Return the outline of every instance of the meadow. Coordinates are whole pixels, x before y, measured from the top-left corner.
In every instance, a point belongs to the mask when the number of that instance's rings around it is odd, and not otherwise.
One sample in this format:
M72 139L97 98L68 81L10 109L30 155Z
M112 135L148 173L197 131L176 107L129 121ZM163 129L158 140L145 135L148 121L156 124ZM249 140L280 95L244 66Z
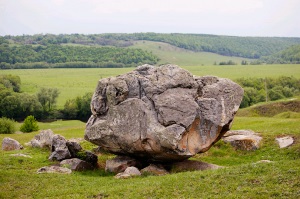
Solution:
M41 167L56 164L47 160L50 153L48 150L35 149L28 147L21 151L0 152L0 198L300 198L300 146L299 139L300 119L280 119L257 117L253 118L247 117L236 117L232 129L252 129L260 133L263 138L262 144L259 150L248 152L234 150L230 145L220 141L213 146L208 152L192 157L194 159L225 166L225 169L175 173L164 176L153 176L145 175L135 178L122 180L114 179L112 174L104 172L105 161L114 156L109 154L101 154L98 161L100 168L94 171L76 172L69 175L55 174L37 174L36 171ZM79 121L57 121L50 123L38 123L41 129L52 129L55 133L63 135L68 139L72 138L83 137L85 124ZM283 135L292 135L296 140L296 144L284 149L279 149L275 141L275 137ZM8 136L15 139L24 144L32 139L37 132L22 134L12 134ZM32 156L32 158L16 157L9 156L16 153L21 153ZM86 149L90 150L95 146L85 141L81 145ZM271 160L271 163L256 163L260 160ZM0 135L1 140L8 135Z
M24 69L4 70L0 70L0 74L11 74L20 76L21 80L21 90L32 94L36 93L41 87L58 88L60 92L57 102L57 107L62 109L66 101L66 100L75 98L75 97L84 95L87 92L94 92L99 79L119 75L134 70L134 68L87 68L83 69ZM262 77L260 78L268 77L291 76L298 78L300 78L300 65L293 65L289 64L287 65L243 65L221 66L217 65L203 66L180 66L189 71L194 75L200 76L211 75L232 79L233 80L242 77Z
M105 161L113 157L113 155L105 153L99 155L99 169L94 171L76 172L69 175L49 174L37 174L36 171L43 166L52 165L57 163L48 161L49 151L27 147L21 151L13 151L7 152L0 150L0 198L143 198L284 198L300 198L300 118L264 117L257 115L253 117L242 116L235 117L232 129L251 129L259 133L263 138L260 149L248 152L235 150L229 145L220 140L206 153L196 155L192 159L220 165L225 167L218 170L213 170L173 173L163 176L144 175L140 177L121 180L113 178L114 174L104 172ZM66 100L88 92L93 92L99 79L124 73L133 70L133 68L122 68L118 69L51 69L19 70L1 70L0 74L11 74L21 76L22 91L34 94L42 87L57 87L61 93L58 100L58 107L62 107ZM236 66L187 66L183 67L196 75L214 75L234 79L242 77L277 77L282 75L300 78L300 65L274 65ZM40 129L52 129L54 133L63 135L66 139L75 138L83 138L85 123L73 120L67 121L58 120L50 123L39 123ZM280 150L274 138L291 134L295 139L295 144ZM17 140L23 145L34 137L38 132L20 134L0 135L0 141L5 137L10 137ZM84 140L81 145L88 150L92 150L95 146ZM21 153L32 156L32 158L16 157L9 156L16 153ZM270 160L272 163L256 163L261 160ZM21 124L21 123L17 123L17 130Z

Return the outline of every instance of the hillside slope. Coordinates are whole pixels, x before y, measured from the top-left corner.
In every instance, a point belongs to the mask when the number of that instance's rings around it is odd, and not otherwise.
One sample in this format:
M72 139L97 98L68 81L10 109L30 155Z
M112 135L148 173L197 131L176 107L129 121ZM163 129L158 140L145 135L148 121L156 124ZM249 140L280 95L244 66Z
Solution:
M284 50L269 56L264 57L263 56L261 60L264 62L269 63L267 64L272 64L276 63L283 64L287 63L298 64L300 63L300 45L293 45L286 49L284 49Z
M240 65L242 61L246 61L250 62L254 59L250 59L238 57L225 56L214 53L208 52L196 52L177 47L167 43L161 42L148 41L142 40L144 41L135 41L133 45L128 48L139 48L146 51L151 52L155 55L160 58L158 64L164 64L169 63L178 65L183 66L192 66L209 65L218 64L221 62L232 60L234 62Z
M263 103L239 110L237 114L238 117L275 117L273 116L280 118L280 117L285 118L300 118L300 101L299 97L298 99L294 98L296 99L291 99L280 101Z
M14 36L9 35L2 38L0 36L0 44L9 42L16 44L39 44L43 45L68 43L88 45L94 45L111 46L122 47L131 46L136 41L144 40L162 42L170 44L178 47L196 52L211 52L227 56L235 56L247 58L253 58L257 59L263 56L268 56L290 47L290 46L300 44L300 38L268 37L248 37L226 36L218 35L196 34L189 34L173 33L169 34L155 33L134 33L130 34L122 33L107 33L105 34L92 34L88 35L78 34L73 34L69 35L65 34L56 35L50 34L45 34Z

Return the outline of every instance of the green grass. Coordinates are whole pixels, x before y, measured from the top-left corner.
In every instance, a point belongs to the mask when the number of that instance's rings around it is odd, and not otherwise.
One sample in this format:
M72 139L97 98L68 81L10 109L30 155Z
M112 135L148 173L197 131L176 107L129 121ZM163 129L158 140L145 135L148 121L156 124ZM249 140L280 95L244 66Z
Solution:
M37 92L42 87L58 88L60 92L57 103L58 108L62 108L66 101L66 100L81 96L87 92L94 92L99 79L112 76L120 75L133 70L135 68L119 68L115 69L109 68L93 68L89 69L34 69L4 70L0 70L0 74L11 74L20 76L21 80L21 90L33 94ZM233 80L242 77L277 77L282 75L287 76L292 76L300 78L300 65L272 65L242 66L238 65L232 66L215 66L181 66L193 74L198 76L211 75L233 79Z
M99 164L103 166L96 171L76 172L70 175L48 174L36 174L37 169L44 166L56 164L48 161L49 151L27 147L21 151L0 152L0 198L102 198L227 198L300 198L300 188L300 118L292 119L257 117L236 117L232 129L251 129L260 133L263 137L261 148L251 152L235 151L230 145L220 141L204 154L195 155L194 159L225 166L225 168L217 170L174 173L164 176L144 176L123 180L114 179L112 174L105 173L103 167L105 161L113 156L109 154L99 155ZM77 137L83 137L85 124L79 121L58 121L50 123L38 123L42 129L50 128L55 132L68 138ZM291 135L296 139L296 143L290 147L280 150L275 141L276 136ZM0 135L0 140L8 136L18 140L23 144L31 140L38 132L23 134ZM8 156L14 153L22 153L32 156L33 159ZM85 149L90 149L94 146L85 141L82 145ZM262 163L256 164L256 162L263 159L274 161L271 163Z
M216 62L217 64L223 61L227 61L231 60L240 65L242 60L251 61L251 59L244 58L238 57L223 56L218 54L206 52L195 52L174 46L163 42L145 41L136 41L134 45L129 48L139 48L146 51L151 52L156 55L160 58L159 64L171 63L182 66L189 66L212 65Z

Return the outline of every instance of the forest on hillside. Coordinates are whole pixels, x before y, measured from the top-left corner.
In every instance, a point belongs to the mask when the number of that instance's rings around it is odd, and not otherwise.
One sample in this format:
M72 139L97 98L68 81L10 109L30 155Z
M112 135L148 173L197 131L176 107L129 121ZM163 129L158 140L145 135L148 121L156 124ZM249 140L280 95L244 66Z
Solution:
M300 38L268 37L247 37L225 36L198 34L187 34L135 33L129 34L123 33L107 34L92 34L88 35L78 34L62 34L58 35L48 34L44 34L13 36L7 35L0 38L0 69L21 68L31 68L70 67L74 68L79 67L83 68L90 67L125 67L136 66L140 64L156 64L160 58L150 52L139 49L126 48L133 45L135 41L144 40L151 41L164 42L178 47L196 52L210 52L228 56L232 56L257 59L251 64L272 63L300 63Z

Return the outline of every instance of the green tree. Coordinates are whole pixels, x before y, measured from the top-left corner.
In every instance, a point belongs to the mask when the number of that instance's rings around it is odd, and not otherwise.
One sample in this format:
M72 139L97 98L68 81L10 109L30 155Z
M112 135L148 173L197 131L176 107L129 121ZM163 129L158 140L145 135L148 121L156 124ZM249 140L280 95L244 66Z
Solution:
M26 118L20 128L20 131L25 132L29 132L38 131L39 129L38 124L35 118L33 118L35 117L31 115L27 117Z
M42 106L45 113L46 112L50 112L55 107L57 100L58 95L59 97L59 90L56 88L41 88L39 92L37 94L38 100Z

